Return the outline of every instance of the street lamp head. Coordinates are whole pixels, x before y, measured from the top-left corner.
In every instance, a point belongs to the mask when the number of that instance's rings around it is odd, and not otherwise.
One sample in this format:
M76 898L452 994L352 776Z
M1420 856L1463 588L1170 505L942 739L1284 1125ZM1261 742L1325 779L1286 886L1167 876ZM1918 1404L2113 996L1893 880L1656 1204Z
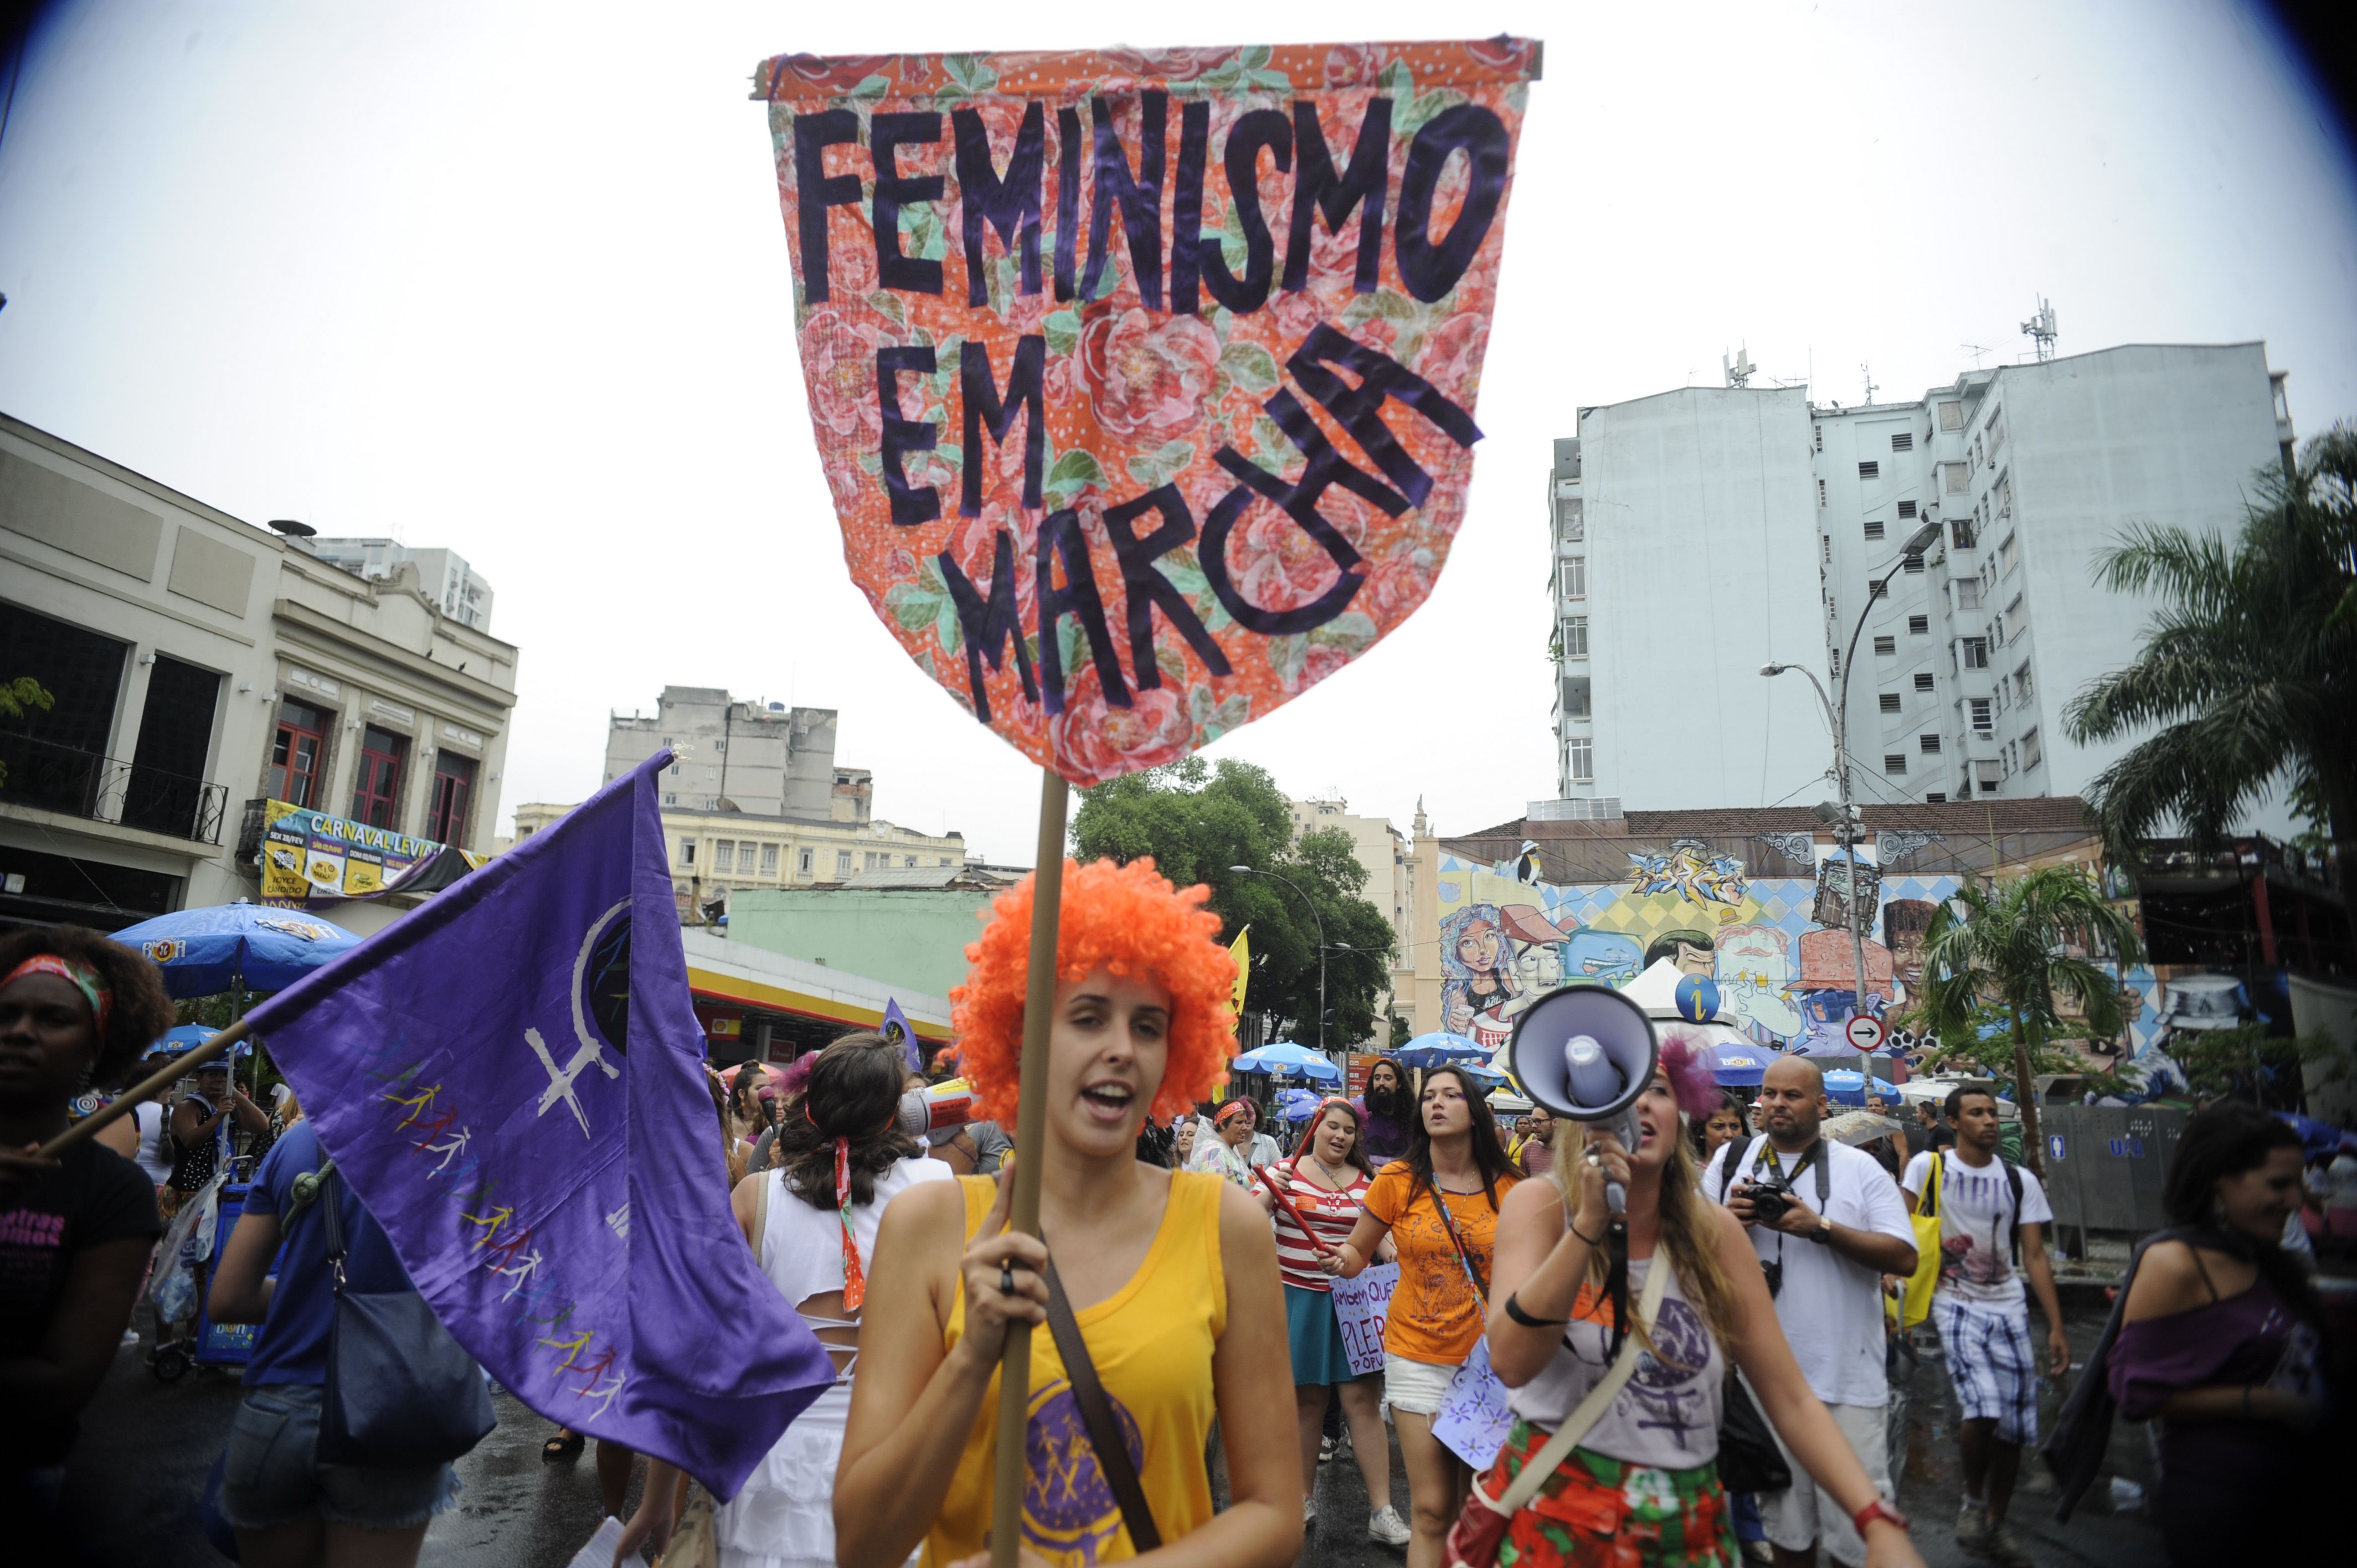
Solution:
M1232 865L1228 868L1231 872L1238 874L1254 874L1254 868L1241 865Z
M1926 521L1913 532L1901 547L1901 555L1919 555L1939 538L1941 530L1938 522Z
M1778 662L1769 662L1760 667L1759 673L1761 677L1773 677L1779 675L1791 667Z
M1831 801L1822 801L1812 808L1813 814L1821 821L1829 824L1835 824L1841 822L1843 815L1840 806Z

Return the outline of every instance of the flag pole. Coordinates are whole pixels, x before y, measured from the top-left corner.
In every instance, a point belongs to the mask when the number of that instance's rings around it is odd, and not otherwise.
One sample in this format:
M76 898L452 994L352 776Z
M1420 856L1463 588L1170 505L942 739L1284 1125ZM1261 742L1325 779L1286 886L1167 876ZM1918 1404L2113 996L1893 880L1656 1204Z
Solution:
M127 1114L139 1103L196 1069L222 1055L249 1034L250 1019L241 1019L190 1051L175 1057L145 1079L134 1085L101 1109L70 1126L37 1150L37 1158L52 1159L74 1144L94 1136L97 1133Z
M1028 959L1009 1230L1038 1235L1045 1114L1045 1075L1057 978L1056 964L1068 799L1068 782L1052 769L1043 769ZM1027 1426L1032 1326L1018 1320L1006 1326L998 1402L991 1556L993 1568L1017 1568L1027 1469Z

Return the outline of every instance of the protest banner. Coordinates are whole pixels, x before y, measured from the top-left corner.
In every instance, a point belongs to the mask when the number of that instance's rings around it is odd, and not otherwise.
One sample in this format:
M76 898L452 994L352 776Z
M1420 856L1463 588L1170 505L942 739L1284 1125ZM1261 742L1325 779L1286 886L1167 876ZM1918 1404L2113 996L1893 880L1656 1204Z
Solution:
M1332 1296L1351 1371L1357 1377L1383 1369L1383 1328L1389 1303L1401 1274L1397 1263L1369 1266L1354 1279L1335 1278L1331 1283Z
M666 749L608 786L559 822L265 1003L248 1017L296 1090L336 1167L388 1236L411 1280L454 1337L509 1390L543 1417L679 1465L722 1498L730 1498L792 1418L835 1379L824 1349L756 1262L736 1225L705 1076L705 1039L693 1010L656 791ZM732 1337L725 1365L712 1357L716 1325Z
M1455 1375L1432 1422L1432 1435L1477 1472L1484 1471L1492 1464L1512 1426L1514 1418L1508 1404L1506 1388L1491 1371L1486 1337L1477 1341L1472 1353Z
M849 575L905 652L968 711L1044 769L1022 1081L1044 1072L1069 783L1088 786L1179 758L1269 713L1361 656L1425 601L1445 563L1467 499L1480 369L1496 292L1514 147L1540 46L1504 37L1481 42L770 59L756 70L752 96L768 103L778 188L796 284L794 327L818 453L841 527ZM1029 1329L1007 1332L1000 1397L996 1514L1019 1509ZM1018 1101L1010 1228L1036 1233L1041 1111L1036 1095ZM1013 1568L1016 1532L995 1537L994 1563Z
M443 843L386 830L280 800L259 801L262 833L258 848L262 903L277 907L300 908L318 904L438 890L488 859Z
M1501 38L1484 42L770 59L756 71L755 96L767 102L796 289L795 327L814 433L854 580L907 653L973 714L1040 765L1083 787L1184 756L1283 704L1361 655L1424 602L1447 560L1470 480L1476 399L1497 285L1513 151L1540 46Z

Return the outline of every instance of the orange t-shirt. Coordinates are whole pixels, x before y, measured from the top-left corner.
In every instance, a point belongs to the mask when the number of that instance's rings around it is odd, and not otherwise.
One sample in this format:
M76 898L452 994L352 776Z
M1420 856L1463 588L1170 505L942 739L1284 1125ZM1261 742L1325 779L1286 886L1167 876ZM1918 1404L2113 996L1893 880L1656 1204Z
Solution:
M1416 1181L1405 1161L1394 1161L1377 1175L1364 1199L1365 1210L1389 1225L1402 1274L1388 1306L1384 1333L1385 1351L1410 1360L1442 1366L1462 1365L1485 1329L1484 1308L1435 1207L1432 1187ZM1486 1283L1492 1264L1497 1210L1485 1191L1441 1194L1473 1270ZM1516 1178L1501 1175L1495 1185L1501 1203Z

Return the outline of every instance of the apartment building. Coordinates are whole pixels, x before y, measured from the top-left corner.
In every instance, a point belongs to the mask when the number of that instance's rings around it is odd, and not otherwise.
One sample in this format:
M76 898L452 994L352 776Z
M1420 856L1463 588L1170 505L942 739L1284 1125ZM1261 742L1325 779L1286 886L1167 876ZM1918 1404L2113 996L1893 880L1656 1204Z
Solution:
M519 650L444 613L409 564L371 582L312 556L299 524L261 529L23 422L0 415L0 680L33 679L53 700L0 728L0 921L70 921L113 930L169 910L262 897L261 858L270 801L312 819L310 831L414 859L441 845L488 851L496 818ZM335 903L337 920L366 933L397 917L408 898Z
M2282 461L2294 438L2281 373L2268 370L2264 343L2215 346L2133 345L1973 371L1909 402L1810 404L1801 388L1690 388L1578 412L1578 437L1557 441L1550 479L1558 801L1534 805L1534 817L1775 802L1803 796L1833 759L1827 723L1803 670L1844 709L1854 792L1863 801L1936 803L1990 796L2081 796L2124 746L2077 746L2061 732L2062 709L2090 681L2132 659L2152 605L2095 585L2097 556L2136 522L2233 531L2257 469ZM1911 559L1900 546L1929 523L1937 542ZM1800 667L1779 680L1758 674L1770 662Z
M488 632L495 594L490 585L456 552L444 547L411 548L395 540L380 537L316 537L308 542L312 553L332 564L372 581L392 577L404 564L414 566L424 596L440 607L446 616L477 630Z
M665 686L653 714L610 714L604 779L609 782L662 749L675 754L661 780L661 810L670 844L675 891L683 916L698 919L726 908L730 897L740 890L845 883L865 873L965 868L966 855L961 833L931 834L874 818L872 772L834 762L837 711L737 699L722 689ZM532 801L516 808L518 842L560 818L572 806Z
M1383 911L1392 927L1395 949L1383 965L1387 977L1395 973L1405 956L1415 907L1415 860L1411 843L1385 819L1351 813L1347 800L1338 790L1322 798L1287 800L1297 837L1312 831L1338 828L1351 837L1354 855L1369 876L1359 896ZM1372 1007L1380 1026L1391 1005L1394 987L1387 983Z

